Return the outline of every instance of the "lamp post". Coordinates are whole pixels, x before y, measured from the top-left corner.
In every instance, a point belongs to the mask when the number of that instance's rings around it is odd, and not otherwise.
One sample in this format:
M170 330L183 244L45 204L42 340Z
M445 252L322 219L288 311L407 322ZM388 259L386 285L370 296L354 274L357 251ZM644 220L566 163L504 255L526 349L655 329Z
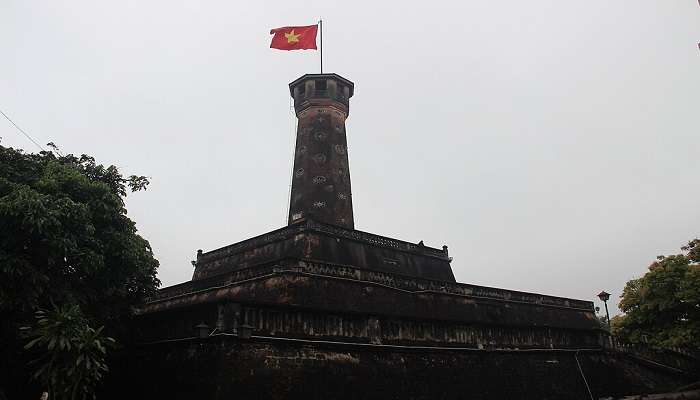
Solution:
M197 332L197 337L201 339L204 339L208 337L210 333L208 325L202 321L201 323L195 326L196 334Z
M610 297L610 294L604 291L602 291L596 296L598 296L600 300L604 302L605 306L606 313L606 317L609 329L611 329L609 313L607 303Z

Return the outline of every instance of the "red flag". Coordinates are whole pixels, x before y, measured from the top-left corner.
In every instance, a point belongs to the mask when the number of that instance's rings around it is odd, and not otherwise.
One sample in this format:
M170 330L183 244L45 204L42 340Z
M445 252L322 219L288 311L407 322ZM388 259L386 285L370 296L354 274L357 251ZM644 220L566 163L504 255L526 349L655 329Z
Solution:
M308 26L300 26L276 28L271 30L270 34L274 35L270 44L270 48L285 50L317 49L316 42L316 37L318 29L318 25L312 25Z

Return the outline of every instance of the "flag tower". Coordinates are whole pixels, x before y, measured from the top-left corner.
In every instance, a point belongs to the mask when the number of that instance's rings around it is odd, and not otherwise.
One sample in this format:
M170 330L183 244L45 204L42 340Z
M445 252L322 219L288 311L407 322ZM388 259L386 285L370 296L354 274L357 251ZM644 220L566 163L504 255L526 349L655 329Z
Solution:
M349 99L353 96L354 83L336 74L307 74L289 84L290 94L293 98L298 122L288 222L290 225L310 217L318 221L353 229L354 225L345 122L349 112Z

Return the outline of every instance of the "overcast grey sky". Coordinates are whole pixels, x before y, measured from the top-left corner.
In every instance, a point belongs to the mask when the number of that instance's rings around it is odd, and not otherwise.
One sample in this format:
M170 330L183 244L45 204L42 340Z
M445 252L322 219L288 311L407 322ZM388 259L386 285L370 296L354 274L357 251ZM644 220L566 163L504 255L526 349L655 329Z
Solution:
M324 17L324 68L356 82L347 131L357 229L434 246L448 245L458 281L591 300L603 288L618 297L626 281L642 275L656 255L676 252L685 242L700 235L700 163L697 158L700 141L700 8L695 0L569 1L565 0L363 1L56 1L0 0L0 107L42 144L53 141L66 152L93 154L100 162L118 165L125 172L152 176L150 190L129 196L128 211L160 260L159 277L166 286L190 279L196 249L211 250L285 225L294 136L287 84L301 75L318 71L318 52L269 50L270 28L311 24ZM5 121L0 121L1 144L36 151L32 144Z

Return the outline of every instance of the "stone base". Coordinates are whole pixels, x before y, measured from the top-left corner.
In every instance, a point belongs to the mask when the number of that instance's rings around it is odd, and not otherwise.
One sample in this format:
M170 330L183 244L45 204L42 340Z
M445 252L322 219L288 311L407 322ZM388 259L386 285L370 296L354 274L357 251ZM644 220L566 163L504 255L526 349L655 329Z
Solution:
M642 393L671 391L689 383L693 378L638 363L622 354L595 350L574 351L568 350L469 350L413 348L255 338L244 340L231 336L213 336L206 339L193 339L138 346L120 361L116 360L107 385L99 398L208 399L515 399L590 399L586 381L594 398Z

